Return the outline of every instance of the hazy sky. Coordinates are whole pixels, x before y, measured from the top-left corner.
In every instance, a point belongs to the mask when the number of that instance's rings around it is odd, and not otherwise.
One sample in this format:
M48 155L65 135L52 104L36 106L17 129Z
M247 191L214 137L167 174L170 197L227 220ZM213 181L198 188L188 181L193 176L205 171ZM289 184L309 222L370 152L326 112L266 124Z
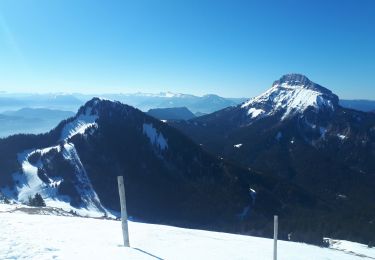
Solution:
M169 91L198 94L213 93L225 96L254 96L264 91L283 74L293 72L306 74L312 80L331 89L342 98L358 98L375 99L375 0L323 0L273 0L246 1L230 0L135 0L131 1L57 0L0 0L0 91L19 92L89 92L152 92Z

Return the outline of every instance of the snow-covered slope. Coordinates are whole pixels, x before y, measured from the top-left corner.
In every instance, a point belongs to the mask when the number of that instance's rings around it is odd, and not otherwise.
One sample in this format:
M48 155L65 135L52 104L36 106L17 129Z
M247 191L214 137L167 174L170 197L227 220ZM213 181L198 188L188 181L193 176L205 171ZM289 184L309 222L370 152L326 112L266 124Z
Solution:
M266 259L272 259L272 251L273 241L269 239L223 233L212 232L133 222L129 222L129 228L131 249L122 247L121 221L49 215L30 215L23 213L7 213L13 207L0 204L0 259L150 259L255 259L259 260ZM370 249L363 245L346 241L335 241L332 249L291 242L279 241L278 246L278 255L280 260L321 260L336 260L375 259L375 249Z
M319 111L325 110L332 111L338 104L338 97L329 90L319 85L314 83L304 76L299 74L287 74L282 77L273 83L272 87L267 91L259 96L255 97L244 103L241 107L248 110L248 115L254 118L260 118L266 116L274 115L281 113L283 119L298 113L302 113L309 108Z
M22 168L13 174L13 179L15 180L16 186L11 189L2 190L8 197L21 202L26 203L29 197L33 197L37 193L41 194L48 206L61 208L67 211L73 210L82 215L86 216L96 216L111 215L109 211L102 206L97 194L93 188L74 145L69 139L77 135L84 135L88 129L97 127L96 121L98 116L91 106L82 108L76 116L66 123L61 130L60 137L56 145L39 149L29 149L18 154L18 161ZM75 187L80 196L81 201L80 205L73 207L69 196L59 194L59 189L64 180L61 172L59 176L51 177L44 174L42 170L49 159L43 159L54 153L58 153L62 154L63 158L71 167Z

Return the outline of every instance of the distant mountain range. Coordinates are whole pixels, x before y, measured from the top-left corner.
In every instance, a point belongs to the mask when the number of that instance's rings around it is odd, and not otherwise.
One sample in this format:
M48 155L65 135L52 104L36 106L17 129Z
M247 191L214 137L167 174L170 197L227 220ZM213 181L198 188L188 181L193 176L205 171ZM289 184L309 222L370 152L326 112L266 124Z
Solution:
M375 111L375 101L371 100L340 100L340 105L344 107L353 109L366 112L373 111Z
M37 134L47 132L53 128L61 121L70 117L74 116L74 112L66 111L38 108L40 109L24 108L19 110L13 111L5 111L2 113L0 113L0 138L8 136L13 134L22 133Z
M38 108L22 108L22 109L14 111L4 111L2 114L4 115L17 117L21 117L31 119L40 118L46 120L58 120L57 123L58 123L64 119L71 117L75 115L76 114L70 111L64 111L52 109ZM52 128L48 129L51 130Z
M146 113L152 116L161 120L188 120L196 117L190 110L185 107L178 107L174 108L163 108L151 109Z
M0 93L0 113L9 110L18 110L24 108L42 108L62 110L69 111L76 111L83 103L83 101L77 97L73 95L51 94L16 94Z
M230 106L235 106L246 101L249 98L224 98L214 94L210 94L202 96L196 96L188 94L165 92L155 94L149 93L117 94L86 95L78 93L70 94L20 94L0 93L0 113L9 110L18 110L26 107L33 108L42 108L62 110L75 112L82 105L93 97L98 96L108 99L118 101L135 107L143 111L147 111L151 109L160 108L164 108L185 107L197 115L208 114ZM367 112L375 109L375 101L367 100L340 100L340 104L344 107Z
M102 97L121 102L135 107L143 111L147 111L150 109L160 108L164 108L185 107L194 113L198 112L205 113L210 113L230 106L234 106L243 102L247 99L245 98L224 98L217 95L212 94L201 96L197 96L186 94L179 94L167 92L167 93L154 94L140 93L131 94L107 95L102 95Z
M162 92L158 94L143 93L125 94L107 94L93 95L104 98L121 102L125 104L131 105L143 111L148 111L149 109L160 108L187 107L191 112L210 113L226 107L236 105L246 100L246 98L225 98L212 94L201 96L197 96L186 94L182 94L166 92ZM11 110L17 110L24 107L57 109L62 110L75 111L82 105L94 96L76 93L74 94L13 94L0 93L0 111Z

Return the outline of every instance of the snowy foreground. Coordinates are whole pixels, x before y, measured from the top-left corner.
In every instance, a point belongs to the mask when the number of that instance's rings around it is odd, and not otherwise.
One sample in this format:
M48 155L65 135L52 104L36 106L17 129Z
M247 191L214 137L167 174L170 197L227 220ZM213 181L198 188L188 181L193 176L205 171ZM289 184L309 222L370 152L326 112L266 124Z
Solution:
M20 211L10 212L15 206L0 205L0 259L259 259L272 259L272 240L268 239L214 232L186 229L167 226L129 222L131 248L122 248L121 221L64 216L30 214ZM298 243L279 241L279 259L291 260L296 259L338 259L342 260L351 259L375 259L375 249L368 249L365 245L344 241L336 241L331 249L319 247Z

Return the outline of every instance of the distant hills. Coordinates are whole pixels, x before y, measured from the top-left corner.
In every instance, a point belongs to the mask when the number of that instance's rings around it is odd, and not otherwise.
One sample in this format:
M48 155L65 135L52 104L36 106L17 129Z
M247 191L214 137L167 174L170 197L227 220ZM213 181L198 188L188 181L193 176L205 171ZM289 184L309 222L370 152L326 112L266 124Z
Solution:
M210 94L202 96L198 96L187 94L164 92L156 94L146 93L120 94L109 94L89 95L77 93L71 94L14 94L0 93L0 111L11 110L17 110L24 107L56 109L61 110L75 111L86 102L96 96L106 99L117 101L133 106L143 111L147 111L156 108L162 108L185 107L194 113L211 113L229 106L233 106L244 102L248 98L225 98L214 94Z
M26 107L29 108L41 108L54 109L68 111L76 111L83 103L83 101L77 97L73 95L53 94L18 94L0 93L0 113L9 110L18 110Z
M375 101L371 100L340 100L340 105L344 107L357 110L366 112L375 111Z
M196 117L190 110L185 107L178 107L174 108L163 108L151 109L146 113L158 119L165 120L188 120Z
M194 113L200 112L201 113L210 113L230 106L234 106L243 102L248 98L225 98L214 94L210 94L202 96L196 96L188 94L170 93L171 92L162 93L157 94L137 93L133 94L103 95L100 96L109 99L119 101L125 104L133 106L143 111L148 111L149 109L160 108L164 108L185 107Z
M36 109L30 108L24 108L19 110L13 111L5 111L2 113L0 113L0 138L19 133L23 133L36 134L47 132L56 126L59 122L72 116L74 116L74 112L50 109L40 108Z
M0 138L2 137L6 137L6 136L18 133L37 133L41 130L37 127L43 123L40 119L31 119L14 116L9 116L1 114L0 115Z
M151 109L160 108L164 108L185 107L191 111L196 115L201 115L211 113L230 106L235 106L246 101L249 98L225 98L214 94L210 94L202 96L197 96L188 94L165 92L155 94L151 93L113 94L104 94L90 95L78 93L70 94L15 94L0 92L0 113L9 110L18 110L25 107L34 108L44 108L61 110L74 112L86 102L96 96L121 102L135 107L145 112ZM366 112L375 110L375 101L369 100L340 100L340 105L344 107Z
M74 116L75 113L74 113L70 111L65 111L53 109L39 108L22 108L22 109L14 111L5 111L1 114L16 117L21 117L25 118L32 119L38 118L46 120L60 120L56 122L58 122L69 117Z

